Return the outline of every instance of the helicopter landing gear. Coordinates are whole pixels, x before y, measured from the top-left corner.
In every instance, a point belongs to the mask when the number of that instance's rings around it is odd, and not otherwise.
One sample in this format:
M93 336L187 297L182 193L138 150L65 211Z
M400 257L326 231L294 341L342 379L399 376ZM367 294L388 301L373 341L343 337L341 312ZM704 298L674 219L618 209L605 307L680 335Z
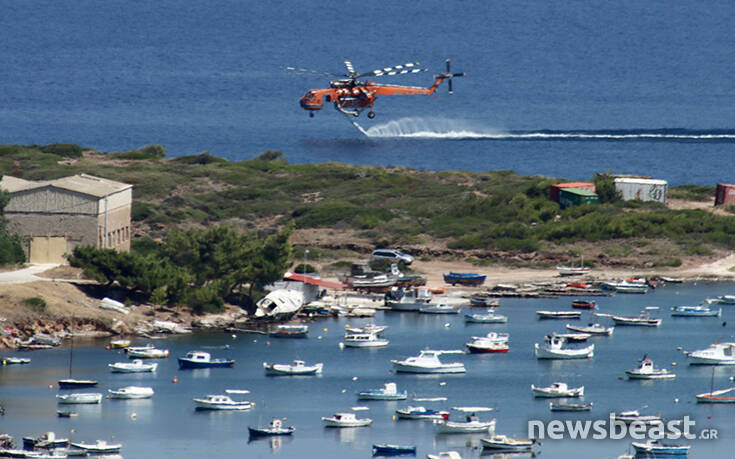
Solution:
M367 116L369 119L373 119L375 117L375 113L373 111L369 111L371 112L368 112Z

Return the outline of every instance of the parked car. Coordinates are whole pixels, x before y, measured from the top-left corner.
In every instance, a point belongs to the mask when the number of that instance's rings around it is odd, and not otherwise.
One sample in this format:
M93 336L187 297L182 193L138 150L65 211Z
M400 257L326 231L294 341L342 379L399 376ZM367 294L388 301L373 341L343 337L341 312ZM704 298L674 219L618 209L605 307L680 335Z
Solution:
M385 259L396 263L401 262L409 266L414 260L413 256L394 249L377 249L372 252L371 257L372 260L381 260Z

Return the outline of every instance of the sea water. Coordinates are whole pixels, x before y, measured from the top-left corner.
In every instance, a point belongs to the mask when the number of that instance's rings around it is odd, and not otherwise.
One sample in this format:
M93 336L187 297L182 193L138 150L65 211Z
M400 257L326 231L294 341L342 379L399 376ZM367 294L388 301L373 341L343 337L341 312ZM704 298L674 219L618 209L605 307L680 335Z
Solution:
M468 0L460 3L431 0L408 6L399 2L376 5L355 1L260 2L233 0L210 2L163 0L154 2L78 0L72 4L47 0L0 1L0 87L0 142L4 144L39 144L70 142L108 152L131 150L147 144L162 144L170 157L208 152L232 160L248 160L267 150L281 150L291 163L341 162L374 165L401 165L425 169L512 170L524 175L536 174L588 181L595 172L653 175L673 185L731 183L735 108L735 62L731 37L735 3L710 1L690 3L620 1L615 4L574 0L561 3ZM342 61L349 58L358 73L418 60L429 71L400 77L375 78L382 83L429 87L433 75L445 71L445 58L452 58L452 72L466 72L468 76L455 79L451 97L444 83L434 96L379 97L375 105L376 119L355 118L365 135L328 104L311 119L297 102L308 89L324 87L348 71ZM284 70L289 65L318 71L304 75Z
M437 435L431 422L395 419L395 410L410 405L446 409L455 406L482 406L495 408L481 417L497 418L496 432L517 437L526 437L529 420L606 420L611 412L636 409L646 414L660 414L667 419L681 419L687 415L696 422L696 430L717 428L719 440L681 440L692 445L690 458L731 458L735 420L730 406L695 404L695 394L732 386L735 368L688 365L684 352L704 348L716 341L734 340L735 308L724 305L722 318L672 318L669 309L673 305L697 304L709 297L735 292L735 283L697 283L665 285L644 295L596 297L598 312L636 316L644 307L658 306L651 314L664 320L659 328L616 326L613 336L591 338L596 354L591 360L561 361L538 361L532 348L551 332L565 332L565 323L584 325L594 320L612 326L610 319L594 317L585 311L581 320L537 320L535 310L571 310L571 298L541 299L502 299L498 313L508 317L508 324L464 324L463 315L440 315L379 311L374 319L325 318L310 322L308 339L280 339L258 334L232 333L193 334L153 341L137 338L134 344L149 343L171 349L171 359L159 360L157 373L112 374L106 364L128 360L121 350L105 350L107 339L74 344L73 377L99 380L99 392L130 385L151 386L156 392L151 400L103 400L100 405L73 405L77 418L56 418L56 380L68 376L69 347L46 351L2 353L32 357L31 364L0 367L0 402L6 409L0 428L18 438L50 431L80 442L101 439L122 443L125 459L160 457L200 458L204 457L369 458L374 442L417 446L417 456L454 449L467 458L479 458L481 434ZM445 354L443 361L463 361L468 373L459 375L414 375L393 373L390 360L417 355L421 349L458 350L473 336L484 336L488 331L510 332L510 351L506 354ZM615 457L629 449L631 438L619 440L544 440L538 449L544 457L589 458ZM529 385L546 386L556 381L585 386L584 401L594 403L592 411L584 413L550 413L547 399L534 399ZM340 349L345 326L372 322L389 325L384 336L391 341L387 349ZM235 395L255 402L255 408L246 412L196 412L191 398L223 392L227 389L250 390L250 395ZM236 360L234 368L179 370L175 359L196 348ZM289 363L295 359L325 364L322 376L265 377L263 362ZM678 375L670 381L633 381L625 379L623 370L633 368L644 355ZM357 406L370 408L356 414L374 419L370 428L326 429L319 418ZM296 427L293 437L248 441L247 426L265 425L275 416ZM410 395L407 401L357 401L356 393L393 381ZM447 397L445 402L415 402L413 397Z

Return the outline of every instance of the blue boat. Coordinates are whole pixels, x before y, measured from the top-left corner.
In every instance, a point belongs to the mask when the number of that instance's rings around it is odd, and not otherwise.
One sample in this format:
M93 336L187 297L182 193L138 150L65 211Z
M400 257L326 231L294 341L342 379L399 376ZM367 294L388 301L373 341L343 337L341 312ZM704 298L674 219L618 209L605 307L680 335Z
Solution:
M644 443L633 442L632 445L635 449L637 457L640 454L651 454L655 457L664 456L686 456L690 448L690 445L667 445L657 440L649 440L648 442Z
M477 273L463 273L451 272L448 274L443 274L444 282L453 285L457 285L455 284L474 286L482 285L486 279L486 275L481 275Z
M717 309L712 309L708 306L704 305L698 306L675 306L671 308L671 315L679 317L721 317L721 308Z
M388 444L373 444L373 456L386 456L409 455L416 455L416 446L404 446Z
M179 367L181 369L203 368L222 367L233 367L235 361L230 359L212 359L209 353L201 351L190 351L185 356L178 359Z

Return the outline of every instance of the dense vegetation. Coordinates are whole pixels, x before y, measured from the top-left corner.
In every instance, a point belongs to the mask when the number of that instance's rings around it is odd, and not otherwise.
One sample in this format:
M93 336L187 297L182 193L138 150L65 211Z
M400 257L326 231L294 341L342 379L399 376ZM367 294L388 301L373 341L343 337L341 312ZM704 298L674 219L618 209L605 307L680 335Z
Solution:
M69 258L70 265L81 268L87 276L109 286L116 282L121 288L144 295L144 299L157 304L188 305L197 313L221 311L226 301L247 306L251 305L254 292L259 292L258 287L279 280L290 265L291 247L289 239L292 228L288 227L264 239L254 234L241 233L221 224L205 230L193 229L186 231L171 228L164 242L149 244L135 252L118 252L112 249L100 249L90 246L78 246Z
M18 264L25 262L26 258L21 244L22 242L19 236L11 233L7 230L4 218L0 218L0 265ZM0 214L8 203L10 198L10 194L4 191L0 190Z
M439 240L450 248L529 252L549 250L580 242L629 241L637 247L662 238L673 242L674 252L661 254L659 264L677 265L677 257L689 254L706 254L717 248L735 249L735 216L719 215L703 210L672 210L660 204L618 200L610 177L603 173L589 178L597 183L601 204L562 209L548 198L549 185L564 181L540 176L523 177L509 171L484 172L448 171L434 172L394 167L363 167L335 163L313 164L288 164L281 152L269 151L250 161L231 162L205 154L166 159L161 146L151 146L124 153L76 155L75 149L67 145L54 147L18 146L0 147L0 168L3 173L35 180L53 178L83 172L134 184L133 216L138 234L157 239L167 238L167 228L225 224L241 230L272 232L289 224L298 229L320 228L345 229L375 245L409 245ZM692 200L712 200L715 187L670 187L669 196Z

